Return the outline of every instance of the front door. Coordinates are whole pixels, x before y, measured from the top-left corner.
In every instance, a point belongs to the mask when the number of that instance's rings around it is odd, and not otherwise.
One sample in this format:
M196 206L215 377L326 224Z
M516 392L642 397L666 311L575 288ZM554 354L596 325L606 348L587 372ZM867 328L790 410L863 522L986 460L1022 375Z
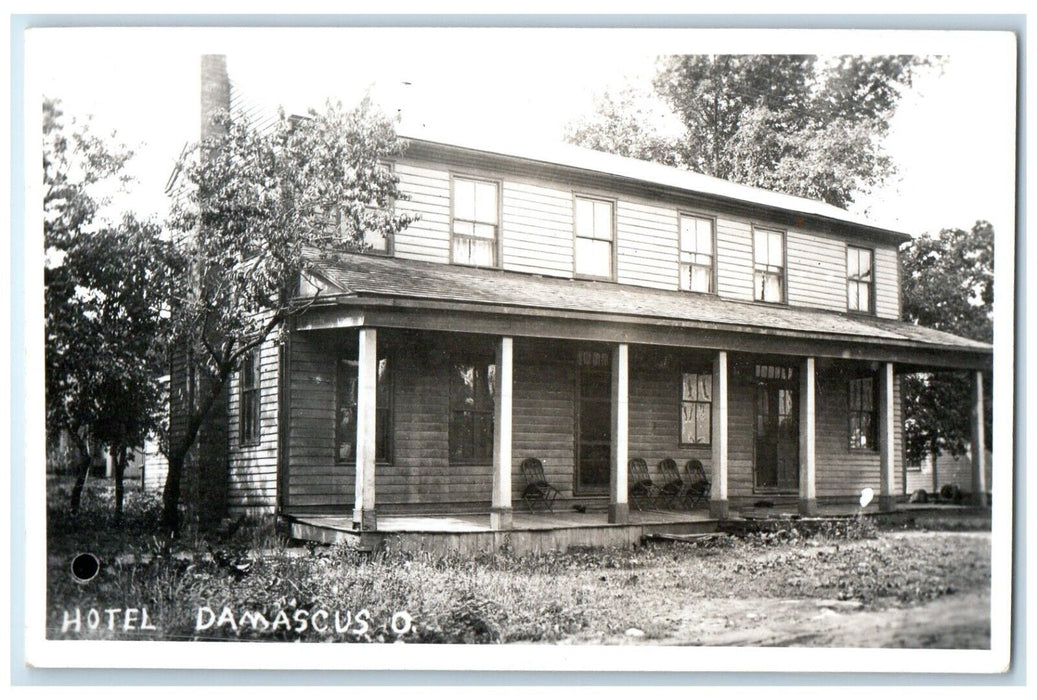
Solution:
M576 468L574 491L579 495L607 493L610 482L611 440L611 357L608 351L580 350L577 363L575 434L576 438Z
M796 492L799 484L798 380L795 369L790 367L767 365L756 365L754 378L756 395L754 455L754 475L755 487L758 492Z

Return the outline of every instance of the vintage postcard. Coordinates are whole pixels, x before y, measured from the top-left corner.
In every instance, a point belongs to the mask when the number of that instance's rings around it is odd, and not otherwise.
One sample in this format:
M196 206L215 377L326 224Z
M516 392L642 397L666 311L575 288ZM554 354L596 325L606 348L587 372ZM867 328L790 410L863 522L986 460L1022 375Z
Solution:
M266 26L29 28L24 39L25 226L23 248L27 334L24 489L26 659L33 667L596 670L1001 673L1010 665L1017 43L1010 32Z

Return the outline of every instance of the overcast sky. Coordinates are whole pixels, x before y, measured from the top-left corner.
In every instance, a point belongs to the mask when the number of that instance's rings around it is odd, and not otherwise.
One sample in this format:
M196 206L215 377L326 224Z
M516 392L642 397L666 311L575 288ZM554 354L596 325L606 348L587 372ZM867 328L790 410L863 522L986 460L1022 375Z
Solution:
M119 139L137 150L131 169L136 178L127 207L160 217L167 211L163 188L183 144L197 137L199 56L204 53L226 53L231 79L252 101L300 113L333 97L352 104L368 90L390 111L402 108L406 121L461 133L527 140L560 140L565 124L592 109L594 96L606 88L651 81L655 56L662 53L938 53L948 57L943 72L923 76L903 100L887 144L901 174L880 191L861 200L855 209L912 234L948 227L969 227L979 218L989 219L1002 234L1014 228L1015 48L1006 35L936 32L646 30L228 29L130 29L31 29L27 45L28 105L37 104L40 93L61 99L69 116L93 115L98 131L117 130Z

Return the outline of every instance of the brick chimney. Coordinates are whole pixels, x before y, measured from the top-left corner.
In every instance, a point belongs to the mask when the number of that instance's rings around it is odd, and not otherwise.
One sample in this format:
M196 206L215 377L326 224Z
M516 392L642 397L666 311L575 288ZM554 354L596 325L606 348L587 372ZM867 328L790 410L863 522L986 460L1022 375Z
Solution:
M230 112L230 86L225 55L206 54L201 57L200 128L200 137L202 140L219 134L213 123L212 118L220 112Z
M228 449L228 389L224 387L201 427L184 466L181 493L185 529L197 528L212 529L227 513L227 499L229 478ZM200 103L200 140L220 135L222 130L213 124L213 116L230 110L230 86L225 55L202 55L201 60ZM189 352L174 354L171 373L171 412L170 434L180 436L186 426L186 417L198 394L206 393L212 380L196 371L191 365ZM194 235L206 235L200 229Z

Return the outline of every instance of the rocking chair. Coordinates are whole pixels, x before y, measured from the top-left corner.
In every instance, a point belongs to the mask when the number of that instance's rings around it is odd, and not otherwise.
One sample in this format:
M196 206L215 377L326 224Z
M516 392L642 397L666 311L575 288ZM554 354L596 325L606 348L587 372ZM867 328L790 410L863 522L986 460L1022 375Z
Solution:
M687 477L686 496L689 500L691 508L704 501L708 501L710 496L711 484L701 461L697 459L692 459L687 462L685 466Z
M655 506L659 498L659 488L652 480L649 474L645 460L641 458L633 458L628 461L629 479L628 491L630 499L639 511L644 509L643 505Z
M680 475L676 462L671 458L665 458L658 463L658 467L664 481L659 490L660 494L660 500L667 497L671 508L678 508L687 495L687 483Z
M527 484L522 493L522 498L531 512L538 508L553 512L553 503L560 491L546 481L543 464L539 459L530 457L521 462L521 470L526 480Z

